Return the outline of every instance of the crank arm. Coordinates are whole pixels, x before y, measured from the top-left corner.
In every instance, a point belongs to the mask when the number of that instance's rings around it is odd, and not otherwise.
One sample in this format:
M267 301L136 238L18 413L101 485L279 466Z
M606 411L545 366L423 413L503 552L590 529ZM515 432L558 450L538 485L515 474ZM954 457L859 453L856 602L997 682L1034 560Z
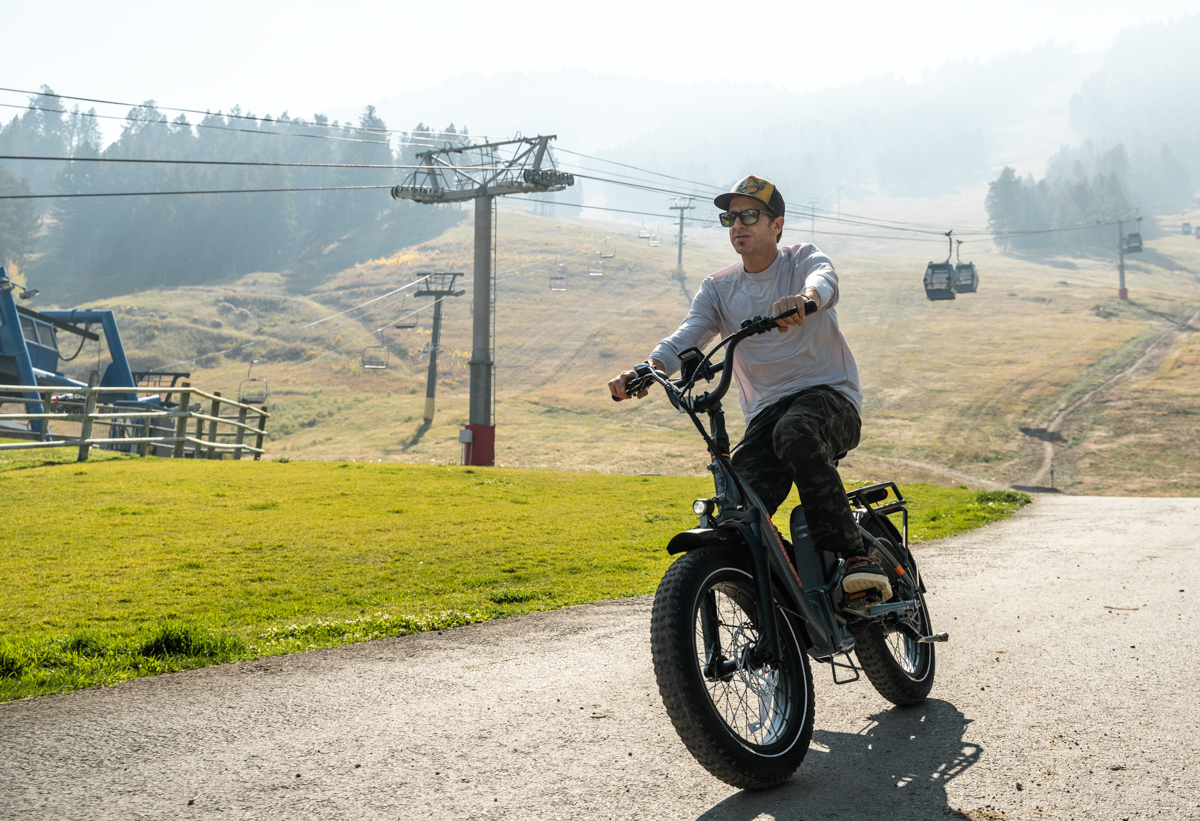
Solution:
M907 614L916 610L916 602L911 600L881 604L866 608L865 609L867 617L873 619L892 614Z

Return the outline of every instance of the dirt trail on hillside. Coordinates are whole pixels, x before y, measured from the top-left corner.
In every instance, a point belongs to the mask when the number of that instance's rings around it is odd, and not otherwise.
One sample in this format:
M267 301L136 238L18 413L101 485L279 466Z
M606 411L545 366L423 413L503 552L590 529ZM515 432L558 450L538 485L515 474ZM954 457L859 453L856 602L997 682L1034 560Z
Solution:
M1060 408L1045 427L1042 436L1042 462L1027 484L1037 487L1043 486L1049 476L1055 453L1054 434L1060 434L1063 426L1068 419L1079 411L1110 391L1121 383L1145 377L1152 373L1171 352L1180 344L1187 334L1199 330L1195 325L1200 318L1199 309L1173 327L1152 338L1142 348L1140 354L1127 365L1067 405Z

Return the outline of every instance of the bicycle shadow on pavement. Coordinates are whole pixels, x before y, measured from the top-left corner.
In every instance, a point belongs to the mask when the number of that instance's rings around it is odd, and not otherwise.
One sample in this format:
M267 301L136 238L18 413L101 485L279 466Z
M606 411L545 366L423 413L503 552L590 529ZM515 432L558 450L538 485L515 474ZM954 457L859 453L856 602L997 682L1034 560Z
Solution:
M945 701L931 699L914 707L885 710L869 717L871 723L858 734L815 730L812 744L800 768L790 781L778 788L761 792L740 791L701 815L700 821L748 821L761 818L818 820L875 818L932 820L954 814L948 802L945 784L979 761L981 747L962 741L966 726L971 723L956 706Z

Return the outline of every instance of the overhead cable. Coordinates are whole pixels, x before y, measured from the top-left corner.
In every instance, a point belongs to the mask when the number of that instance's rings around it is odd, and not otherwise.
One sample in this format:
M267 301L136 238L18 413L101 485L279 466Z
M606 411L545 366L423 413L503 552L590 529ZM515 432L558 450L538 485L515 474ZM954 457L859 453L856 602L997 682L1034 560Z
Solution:
M362 190L392 189L392 185L369 185L365 186L336 186L312 187L256 189L235 189L213 190L128 192L54 194L0 195L0 200L27 199L60 199L139 196L164 196L210 194L287 193L319 191Z
M386 145L392 145L388 140L370 140L321 134L309 134L281 131L240 128L201 123L189 124L185 127L192 128L203 128L244 133L289 136L346 142ZM35 110L101 119L106 119L130 122L128 117L97 114L93 112L83 112L37 107L32 105L26 106L0 103L0 107L28 110ZM133 121L142 124L154 124L179 127L183 125L166 120L143 120ZM282 121L287 124L294 124L307 127L312 124L295 121ZM277 124L281 121L271 121Z
M140 104L74 96L41 91L34 91L0 87L0 92L6 92L77 101L134 108L142 108L146 104ZM205 116L218 116L255 121L260 121L264 119L252 115L230 114L223 114L219 111L204 110L159 105L149 100L156 110L189 113ZM310 123L300 120L288 120L282 122L297 122L315 127L340 128L349 127L359 131L381 134L396 134L405 135L413 132L403 130L357 126L347 123L338 126L330 123ZM487 138L494 135L468 135L461 132L423 130L414 133L425 135L443 135L459 137L468 136L481 136Z
M554 152L570 154L588 159L604 162L623 167L666 178L701 186L705 188L710 188L720 193L722 189L709 183L704 183L663 173L616 161L593 156L573 151L560 147L556 147Z
M106 157L55 157L12 155L0 155L0 160L45 161L54 162L85 162L151 164L198 165L270 167L334 168L343 169L398 169L417 170L430 168L425 165L364 164L342 163L303 163L281 162L202 160L124 158ZM471 170L501 170L504 166L455 166L456 169Z
M165 119L160 120L140 119L131 121L139 124L221 130L241 133L299 137L344 142L392 146L389 140L374 140L324 134L313 134L290 131L254 129L204 123L178 123ZM91 111L87 112L48 108L31 105L20 105L0 103L0 107L24 110L31 110L126 122L131 122L128 116L101 115ZM419 147L436 149L445 145L447 141L439 141L422 137L426 132L412 132L408 138L398 141L401 146ZM261 122L300 128L320 128L325 127L339 129L344 127L313 123L300 120L261 120ZM363 130L352 126L345 126L359 131Z

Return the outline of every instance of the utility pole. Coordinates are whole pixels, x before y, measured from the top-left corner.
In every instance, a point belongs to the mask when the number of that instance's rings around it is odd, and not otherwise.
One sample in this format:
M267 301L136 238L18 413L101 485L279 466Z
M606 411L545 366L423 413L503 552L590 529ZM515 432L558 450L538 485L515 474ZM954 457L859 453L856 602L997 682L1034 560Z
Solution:
M536 194L563 190L574 183L574 175L558 171L547 145L556 135L549 135L486 143L452 145L418 154L417 159L422 167L412 172L401 185L392 188L391 197L429 204L440 204L475 200L473 292L473 343L470 370L469 422L462 436L470 436L473 446L468 449L469 465L494 465L493 377L492 334L492 230L494 197L512 194Z
M815 205L819 202L819 198L809 198L810 212L810 240L815 242Z
M1140 237L1140 223L1142 219L1139 215L1136 219L1138 226L1139 243L1135 246L1127 246L1123 228L1123 218L1118 220L1119 287L1118 294L1119 299L1128 300L1128 293L1125 280L1125 254L1141 252Z
M440 335L442 312L442 302L445 297L457 297L465 294L465 289L454 289L454 283L461 273L436 272L417 275L425 278L413 296L420 297L430 297L435 299L432 330L429 352L426 399L423 419L428 424L434 419L437 375L437 356L440 349Z
M682 251L684 235L684 218L687 210L691 210L695 208L692 204L693 198L689 197L678 197L672 199L672 204L669 209L679 211L678 242L677 270L682 272Z
M1118 220L1118 244L1119 266L1119 283L1118 298L1124 300L1128 300L1128 295L1125 279L1124 241L1123 228L1123 220Z

